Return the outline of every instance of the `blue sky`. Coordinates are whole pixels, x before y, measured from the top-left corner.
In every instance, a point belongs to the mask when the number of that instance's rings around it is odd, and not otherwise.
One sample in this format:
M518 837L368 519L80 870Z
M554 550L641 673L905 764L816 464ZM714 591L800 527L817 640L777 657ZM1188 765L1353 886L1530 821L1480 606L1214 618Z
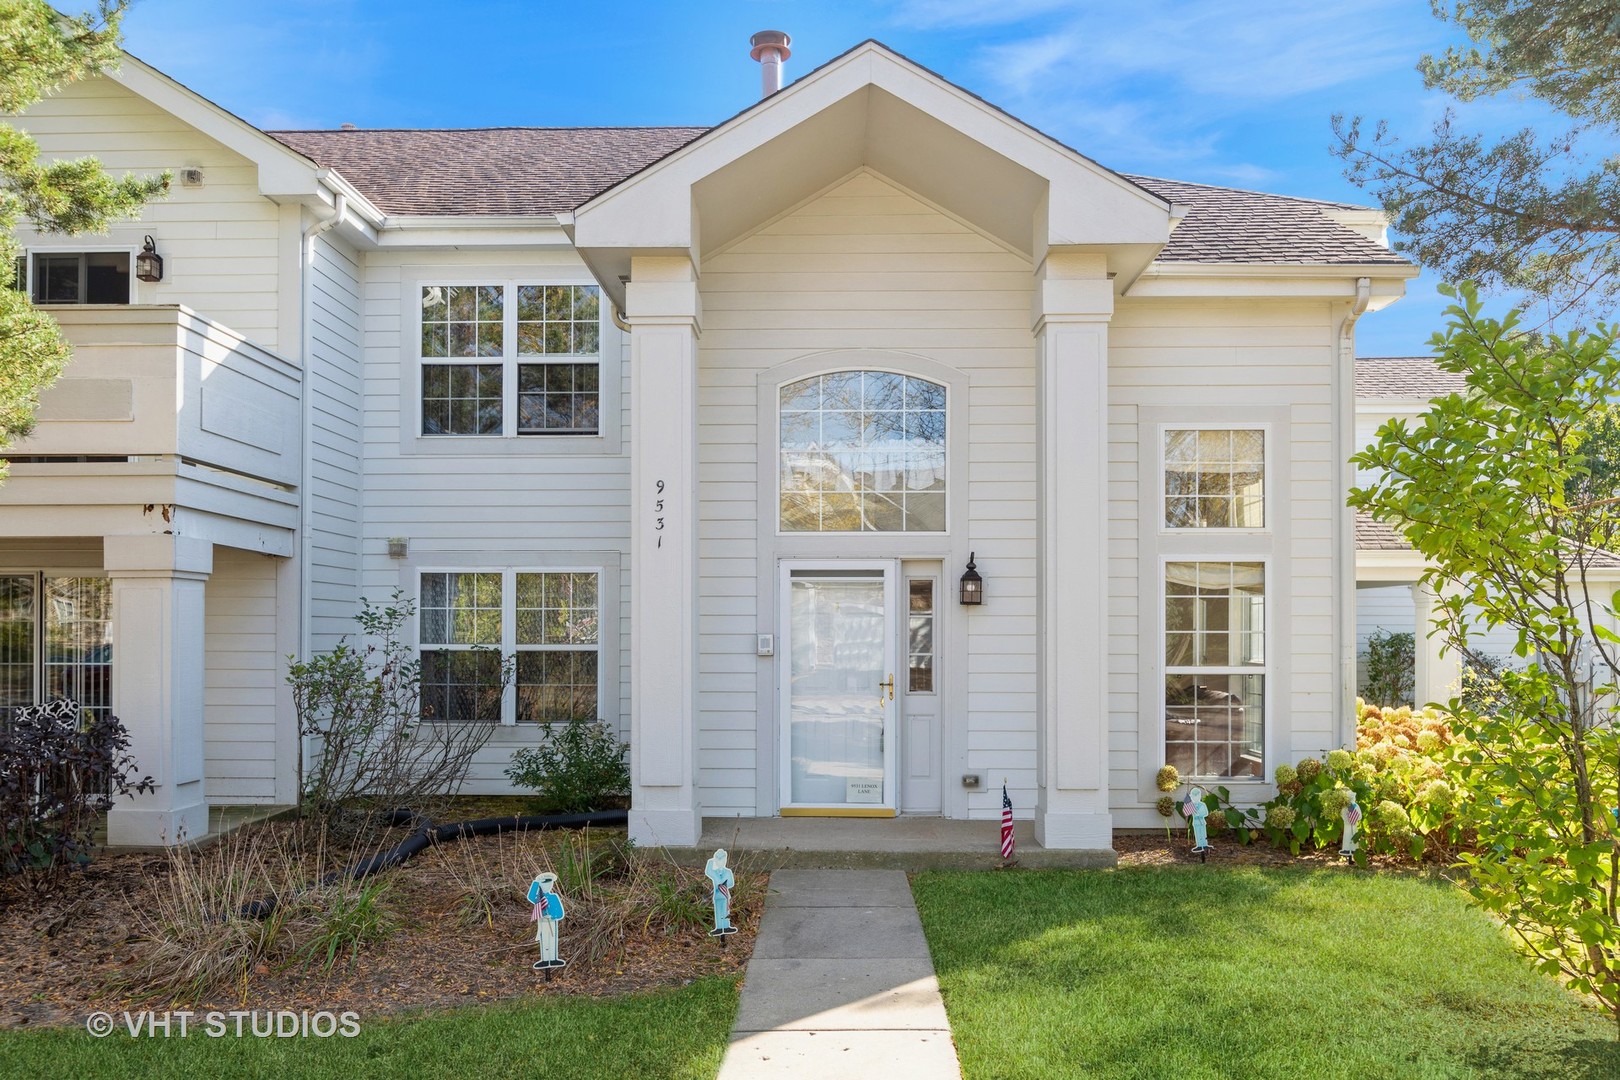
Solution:
M869 37L876 38L1114 169L1328 199L1371 201L1346 181L1328 148L1335 111L1388 119L1395 135L1420 138L1448 104L1443 96L1423 90L1416 58L1455 39L1420 0L1134 0L1126 5L1083 0L813 0L578 3L421 0L138 0L124 23L128 50L254 124L275 127L709 124L724 119L756 99L760 74L746 52L750 33L770 27L793 35L789 80ZM1357 350L1363 355L1424 353L1445 304L1427 273L1410 285L1408 298L1360 323ZM1548 121L1544 109L1504 98L1468 107L1464 120L1490 133Z

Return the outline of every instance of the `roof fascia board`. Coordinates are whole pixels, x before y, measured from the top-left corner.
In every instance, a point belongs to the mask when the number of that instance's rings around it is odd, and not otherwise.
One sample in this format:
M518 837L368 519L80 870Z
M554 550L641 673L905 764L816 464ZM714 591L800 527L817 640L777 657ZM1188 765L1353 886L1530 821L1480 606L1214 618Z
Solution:
M136 94L258 165L260 191L267 196L306 196L315 194L321 170L317 164L132 55L125 53L119 66L105 73Z
M674 185L688 190L699 180L864 88L873 86L961 131L965 136L1049 181L1061 181L1063 169L1083 171L1088 179L1102 180L1121 194L1126 212L1136 202L1148 216L1143 235L1121 235L1116 242L1163 242L1169 231L1171 204L922 67L870 40L828 63L582 204L574 213L580 246L617 246L692 247L692 222L689 215L658 213L642 203L658 199L644 194L649 188ZM1116 239L1081 234L1071 237L1063 229L1070 208L1060 204L1059 213L1047 212L1049 234L1057 244L1112 242ZM1074 184L1053 183L1061 198L1085 200ZM605 225L609 206L625 212L626 228Z
M1231 267L1212 267L1214 273L1162 275L1153 272L1159 268L1156 264L1125 290L1124 296L1135 298L1199 298L1203 297L1299 299L1354 299L1358 278L1372 278L1372 292L1369 310L1381 309L1404 295L1406 280L1416 273L1403 273L1399 267L1376 266L1242 265Z
M563 228L550 218L505 216L486 219L448 215L410 215L386 217L378 236L378 246L384 248L451 247L484 248L572 248L571 240Z

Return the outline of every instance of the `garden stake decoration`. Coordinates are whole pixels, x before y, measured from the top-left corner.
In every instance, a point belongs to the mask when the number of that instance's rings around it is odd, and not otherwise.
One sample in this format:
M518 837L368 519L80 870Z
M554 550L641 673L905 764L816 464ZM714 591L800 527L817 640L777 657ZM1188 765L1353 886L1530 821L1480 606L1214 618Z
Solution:
M1343 827L1343 835L1340 854L1344 856L1347 863L1353 863L1356 849L1355 835L1362 816L1354 791L1350 791L1348 803L1341 812Z
M540 958L532 965L535 970L544 970L548 982L554 968L565 966L567 961L558 957L558 941L560 924L565 916L564 907L560 897L553 890L558 877L554 872L539 872L530 885L527 896L533 907L530 918L537 924L536 940L540 948Z
M1200 854L1200 862L1206 862L1210 847L1207 840L1207 825L1206 821L1209 811L1204 801L1205 793L1201 787L1192 787L1183 806L1183 813L1190 820L1195 843L1191 853Z
M716 850L705 866L705 873L712 883L712 896L715 926L708 936L721 938L722 947L726 944L725 937L737 933L737 929L731 923L729 914L732 888L735 883L734 873L727 865L728 854L724 848Z

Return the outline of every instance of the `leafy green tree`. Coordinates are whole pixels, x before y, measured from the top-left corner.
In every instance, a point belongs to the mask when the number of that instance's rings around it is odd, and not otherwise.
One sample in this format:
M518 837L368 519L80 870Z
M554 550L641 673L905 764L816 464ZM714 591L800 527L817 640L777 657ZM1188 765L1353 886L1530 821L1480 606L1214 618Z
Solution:
M14 231L23 220L44 231L73 234L104 230L111 220L134 215L145 202L167 189L168 177L113 177L93 158L42 163L37 142L11 124L0 122L0 277L11 284L18 250ZM88 77L119 61L119 23L129 0L102 0L96 12L72 18L61 15L43 0L0 0L0 114L16 115L63 86ZM54 321L14 288L0 288L0 453L29 431L40 391L54 381L70 355ZM0 458L0 481L6 475L6 462Z
M1379 479L1351 492L1350 503L1399 529L1430 566L1423 579L1439 595L1438 631L1467 656L1470 631L1503 625L1517 632L1517 653L1531 660L1524 669L1500 671L1500 694L1487 711L1465 699L1449 703L1468 744L1459 754L1463 825L1478 831L1478 851L1464 856L1472 898L1506 924L1541 967L1600 999L1620 1019L1620 843L1615 836L1620 745L1614 719L1619 638L1612 629L1616 597L1595 594L1590 571L1615 557L1602 547L1614 533L1620 502L1589 487L1607 468L1589 427L1620 394L1620 326L1544 338L1523 332L1518 311L1500 320L1485 318L1473 287L1442 290L1459 301L1448 309L1449 329L1431 339L1442 369L1464 375L1468 391L1435 400L1415 424L1392 420L1354 461Z
M1551 135L1529 127L1494 141L1459 128L1455 114L1449 109L1425 142L1402 146L1380 121L1369 135L1360 119L1334 118L1335 152L1344 160L1346 177L1377 195L1402 238L1396 246L1451 281L1472 280L1485 287L1524 291L1550 299L1558 310L1600 309L1620 295L1620 158L1609 156L1590 163L1582 151L1592 143L1601 151L1620 131L1620 1L1599 0L1431 0L1436 16L1459 27L1472 43L1423 57L1418 66L1427 87L1466 102L1508 91L1535 98L1568 118L1565 129Z

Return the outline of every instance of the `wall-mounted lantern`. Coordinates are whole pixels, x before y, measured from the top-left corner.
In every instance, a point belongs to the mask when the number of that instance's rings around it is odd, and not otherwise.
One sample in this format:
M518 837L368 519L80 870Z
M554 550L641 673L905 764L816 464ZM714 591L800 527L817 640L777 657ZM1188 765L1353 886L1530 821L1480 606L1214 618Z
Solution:
M960 579L960 603L965 606L974 606L983 604L983 579L976 570L975 557L976 553L970 552L970 558L965 572Z
M142 251L136 256L135 263L136 277L143 282L161 282L163 274L163 258L155 252L155 243L151 234L144 237L144 245Z

